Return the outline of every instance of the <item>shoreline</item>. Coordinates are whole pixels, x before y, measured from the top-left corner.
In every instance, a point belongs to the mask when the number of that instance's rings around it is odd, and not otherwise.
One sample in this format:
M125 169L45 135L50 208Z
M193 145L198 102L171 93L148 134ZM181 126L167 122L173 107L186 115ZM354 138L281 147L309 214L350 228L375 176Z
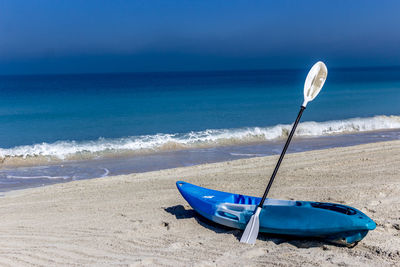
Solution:
M276 162L277 156L260 157L134 174L77 181L4 193L0 200L0 205L3 213L0 225L3 237L0 241L0 264L9 265L21 264L64 265L68 264L133 265L199 266L256 265L282 265L287 266L300 265L393 265L400 260L400 230L398 213L400 188L398 163L400 159L400 140L287 154L270 193L271 198L334 202L349 205L361 210L377 223L377 229L372 231L354 248L341 247L318 239L299 239L279 236L261 235L254 246L238 243L242 231L219 226L203 219L195 213L180 195L175 186L176 180L182 180L213 189L250 195L262 195L270 174Z
M161 152L145 155L139 155L127 157L116 157L77 161L70 161L50 162L40 161L42 164L30 166L4 166L0 167L0 192L40 186L71 181L135 173L140 173L180 167L198 165L207 163L222 162L245 158L260 157L279 154L284 144L284 139L274 141L232 146L222 146L209 148L195 149L187 149L165 152ZM400 129L393 129L395 130L375 131L353 134L303 138L296 137L289 148L288 153L294 153L338 147L344 147L366 143L372 143L400 139ZM24 163L32 163L31 159L27 159Z

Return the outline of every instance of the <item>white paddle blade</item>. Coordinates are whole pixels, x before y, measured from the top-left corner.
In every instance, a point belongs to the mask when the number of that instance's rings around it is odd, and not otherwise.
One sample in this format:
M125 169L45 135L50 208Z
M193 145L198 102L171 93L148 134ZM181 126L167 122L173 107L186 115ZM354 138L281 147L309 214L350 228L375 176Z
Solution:
M318 95L322 88L326 80L328 71L326 66L323 62L319 61L312 67L307 76L304 86L304 101L303 106L305 107L309 101L311 101Z
M256 211L251 217L239 242L251 244L255 244L256 240L258 236L259 230L259 215L261 211L261 209L259 206Z

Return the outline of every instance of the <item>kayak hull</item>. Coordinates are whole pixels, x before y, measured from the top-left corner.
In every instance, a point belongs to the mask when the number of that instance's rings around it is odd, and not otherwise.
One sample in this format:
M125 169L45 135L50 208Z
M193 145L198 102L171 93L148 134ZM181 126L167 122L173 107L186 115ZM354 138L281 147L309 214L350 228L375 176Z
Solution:
M320 237L332 240L339 240L344 241L350 244L359 241L364 238L368 231L375 229L376 225L369 217L357 209L347 206L339 204L318 202L266 199L260 214L260 232L306 237ZM177 185L178 189L184 198L191 206L194 210L204 217L219 224L238 229L245 229L247 223L261 200L261 198L212 190L181 181L177 181Z

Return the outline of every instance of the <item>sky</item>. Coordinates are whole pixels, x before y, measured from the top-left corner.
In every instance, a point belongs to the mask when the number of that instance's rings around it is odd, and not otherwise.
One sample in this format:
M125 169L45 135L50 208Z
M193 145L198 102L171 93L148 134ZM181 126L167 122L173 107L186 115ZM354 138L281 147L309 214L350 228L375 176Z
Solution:
M195 0L178 1L172 0L124 0L0 0L0 75L18 74L77 73L177 71L252 69L297 68L307 67L317 60L324 60L329 67L400 66L400 1L339 0L331 1L281 1Z

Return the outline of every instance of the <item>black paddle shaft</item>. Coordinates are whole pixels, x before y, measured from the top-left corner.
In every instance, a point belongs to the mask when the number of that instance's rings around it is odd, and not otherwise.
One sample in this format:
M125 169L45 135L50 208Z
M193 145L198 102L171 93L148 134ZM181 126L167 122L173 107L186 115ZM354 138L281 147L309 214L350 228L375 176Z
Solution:
M272 184L277 173L281 163L283 159L287 149L290 143L303 112L305 109L304 105L303 107L302 105L301 108L299 112L295 122L289 135L284 147L282 151L279 159L276 166L270 179L267 187L265 191L261 201L258 206L258 207L262 208Z

